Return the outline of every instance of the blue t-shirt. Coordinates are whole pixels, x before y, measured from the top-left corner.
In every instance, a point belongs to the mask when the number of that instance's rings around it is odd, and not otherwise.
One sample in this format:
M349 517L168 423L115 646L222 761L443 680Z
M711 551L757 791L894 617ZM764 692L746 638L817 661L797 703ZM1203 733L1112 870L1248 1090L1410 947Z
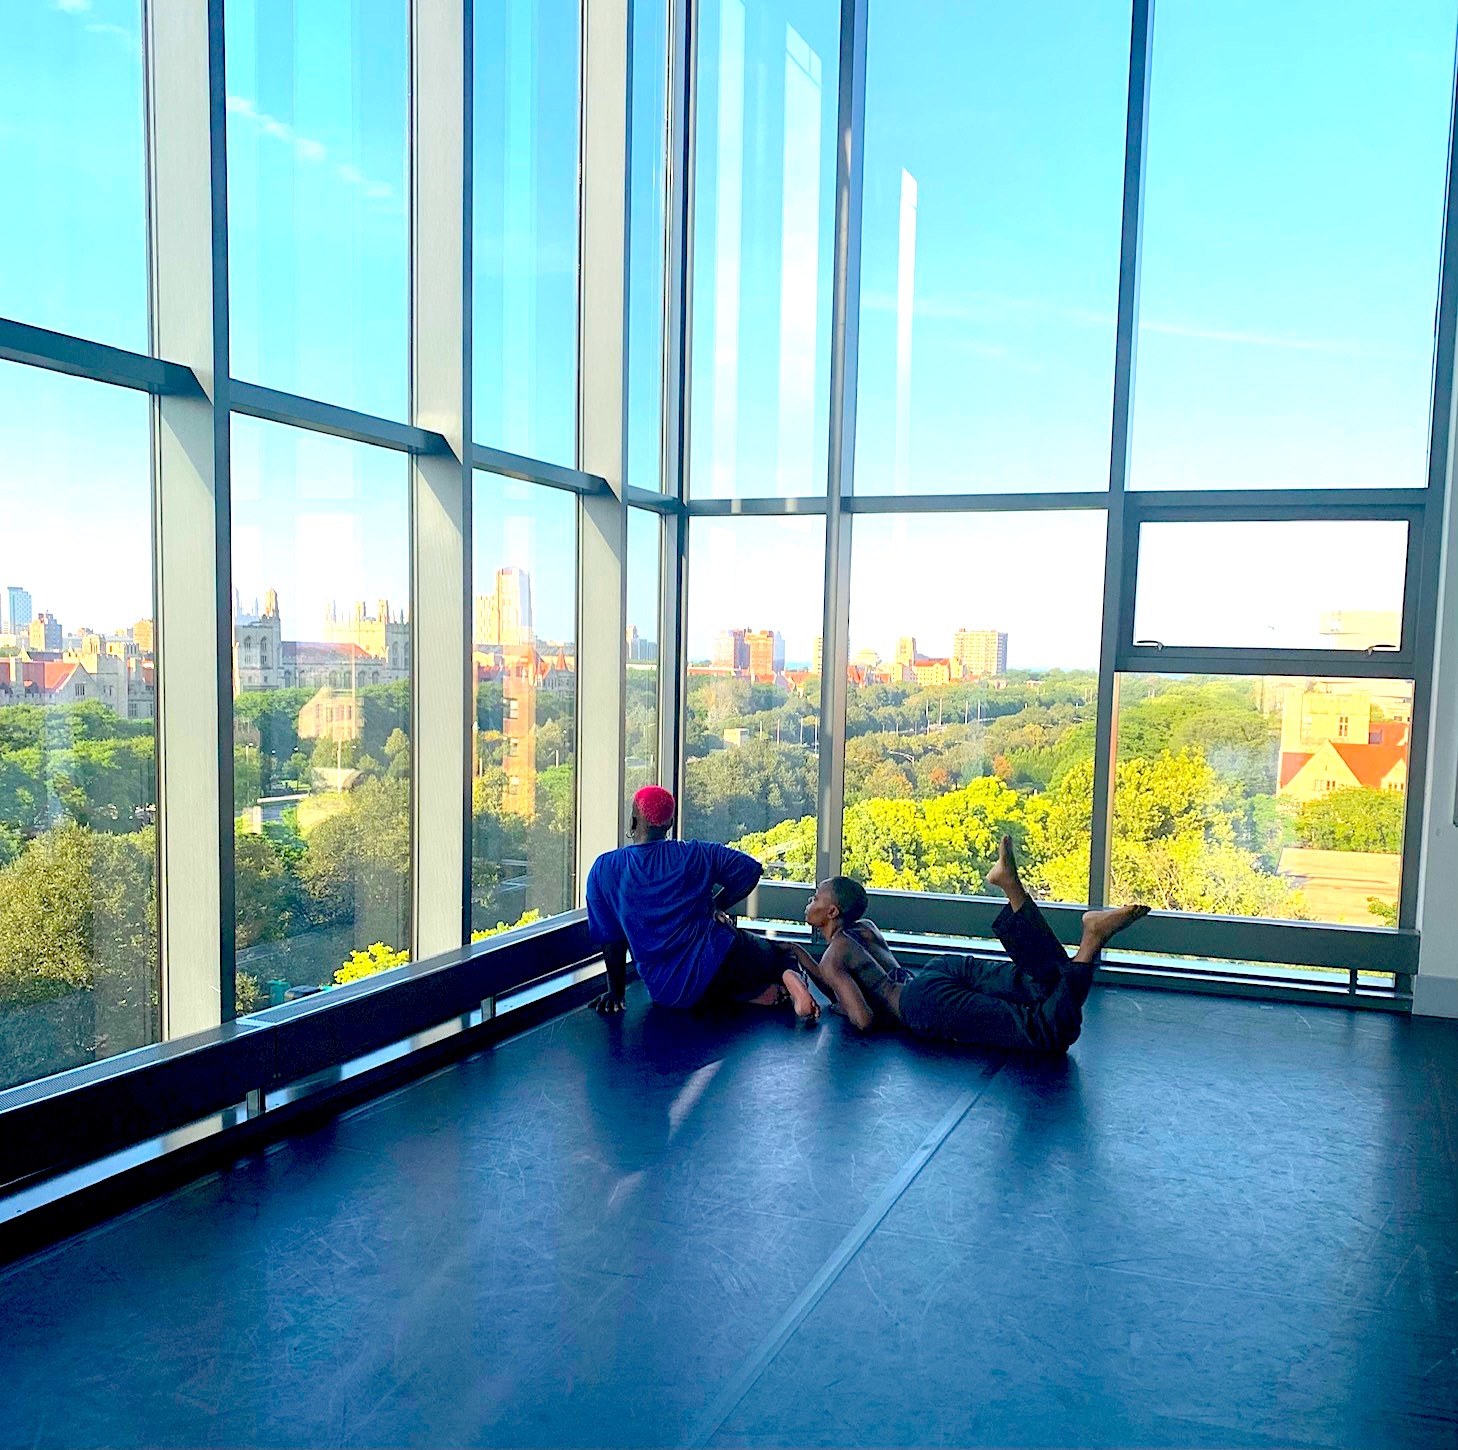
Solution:
M715 889L726 889L730 901L738 900L757 884L763 868L753 857L718 844L667 839L622 847L597 858L589 873L586 894L590 934L597 945L627 941L638 972L653 1001L670 1006L691 1007L703 994L734 942L734 931L714 918Z

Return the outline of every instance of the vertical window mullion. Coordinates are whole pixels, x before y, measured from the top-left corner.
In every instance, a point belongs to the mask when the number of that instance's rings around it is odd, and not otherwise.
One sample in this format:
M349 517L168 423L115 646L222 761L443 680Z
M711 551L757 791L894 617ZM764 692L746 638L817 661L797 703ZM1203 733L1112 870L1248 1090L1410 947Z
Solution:
M159 915L163 965L162 1010L164 1035L174 1037L213 1026L234 1016L232 634L228 293L222 2L210 0L206 6L146 6L152 342L158 356L191 367L202 386L198 393L159 395L154 412L160 880Z
M1116 740L1117 675L1116 662L1125 616L1131 606L1126 597L1126 551L1132 544L1126 529L1124 500L1130 456L1130 431L1138 319L1139 278L1154 0L1133 0L1113 402L1111 423L1110 486L1095 747L1089 890L1090 905L1103 906L1108 893Z

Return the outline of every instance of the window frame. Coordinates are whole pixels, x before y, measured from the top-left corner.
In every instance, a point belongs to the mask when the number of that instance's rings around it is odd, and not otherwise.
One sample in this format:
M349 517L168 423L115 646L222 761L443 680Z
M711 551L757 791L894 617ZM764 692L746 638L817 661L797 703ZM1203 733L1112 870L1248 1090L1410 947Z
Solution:
M216 557L188 580L180 535L157 532L158 620L158 672L211 673L202 705L216 717L191 744L159 713L171 784L159 783L160 831L175 877L162 918L164 976L179 1032L211 1001L215 1021L232 1018L231 696L227 687L231 599L228 451L234 412L400 451L411 457L415 576L431 530L457 506L466 536L430 609L463 642L470 603L470 481L476 467L576 495L580 539L625 530L628 508L651 509L664 523L660 601L660 755L667 784L682 788L688 523L692 517L825 517L825 673L818 795L817 875L840 865L851 541L858 513L1101 510L1107 522L1090 902L1105 901L1116 676L1132 671L1251 674L1309 670L1334 678L1398 677L1414 681L1413 719L1398 931L1369 929L1374 943L1415 939L1445 492L1449 485L1458 325L1458 130L1451 126L1436 309L1427 484L1419 489L1139 492L1126 488L1137 333L1144 180L1153 51L1153 0L1132 0L1108 489L1046 494L855 495L854 475L868 0L840 1L826 488L802 497L688 498L699 6L670 0L667 63L662 492L638 488L623 476L630 21L621 4L583 0L579 87L578 444L574 467L520 456L474 442L470 396L472 219L473 5L455 0L413 0L410 128L412 389L409 419L378 417L230 377L222 0L191 8L149 7L145 32L152 343L146 354L0 317L0 358L143 391L154 399L154 489L160 516L202 482L192 540L209 537ZM1401 647L1377 652L1151 649L1132 637L1140 527L1144 521L1404 518L1409 536ZM467 749L465 650L437 658L412 719L441 725L421 758L460 743L460 757L439 759L431 801L456 800L469 786ZM579 612L623 640L623 565L608 550L579 550ZM579 705L577 734L622 726L622 656ZM590 825L579 798L579 851L600 846L618 812L618 776L594 785ZM186 788L216 809L212 859L169 809ZM1187 943L1190 927L1173 917L1144 927L1151 941ZM412 606L417 673L425 669L424 616ZM470 894L469 865L458 882L463 931ZM468 852L469 800L456 850ZM926 920L940 920L941 905L927 898ZM439 892L448 857L432 865Z

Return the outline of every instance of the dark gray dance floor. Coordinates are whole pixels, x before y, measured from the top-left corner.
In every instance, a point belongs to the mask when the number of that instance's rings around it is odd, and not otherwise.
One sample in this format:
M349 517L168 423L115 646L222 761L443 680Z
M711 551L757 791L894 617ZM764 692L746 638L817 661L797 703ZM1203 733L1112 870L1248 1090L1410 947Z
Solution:
M0 1273L0 1444L30 1446L756 1445L1458 1446L1458 1025L1132 990L1097 990L1070 1060L1050 1063L856 1035L835 1018L808 1032L758 1013L704 1020L649 1007L636 987L623 1020L578 1013L438 1073Z

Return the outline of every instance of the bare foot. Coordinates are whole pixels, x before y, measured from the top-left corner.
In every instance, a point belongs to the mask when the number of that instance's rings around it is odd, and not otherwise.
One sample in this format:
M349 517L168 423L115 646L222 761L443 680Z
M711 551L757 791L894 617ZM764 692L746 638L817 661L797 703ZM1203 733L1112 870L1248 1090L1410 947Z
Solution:
M1019 910L1028 897L1019 875L1010 837L1004 834L1000 841L998 860L986 873L986 882L999 889L1006 895L1013 910Z
M782 980L793 1004L796 1018L813 1022L819 1018L819 1006L798 970L785 970Z
M1086 949L1095 952L1103 947L1113 936L1150 912L1150 906L1142 904L1136 904L1085 912L1082 917L1082 936L1080 954Z

